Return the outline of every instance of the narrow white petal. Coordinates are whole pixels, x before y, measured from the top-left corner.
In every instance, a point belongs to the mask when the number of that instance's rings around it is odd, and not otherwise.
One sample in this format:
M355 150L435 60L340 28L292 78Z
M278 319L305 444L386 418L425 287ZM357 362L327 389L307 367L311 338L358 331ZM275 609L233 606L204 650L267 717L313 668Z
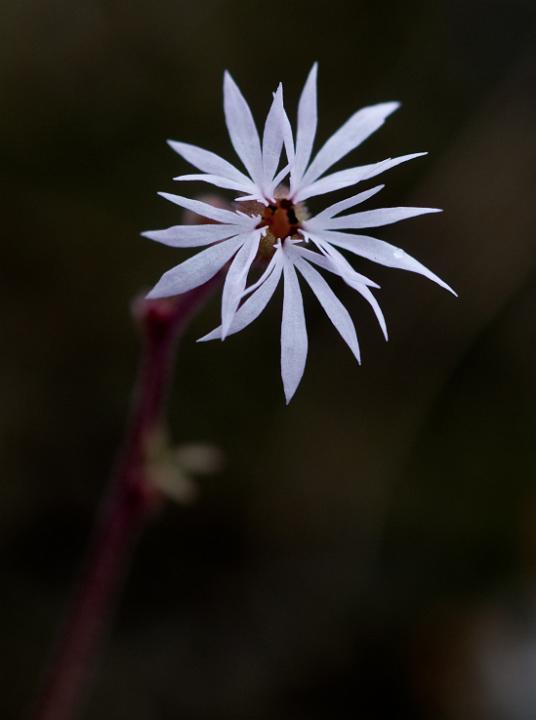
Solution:
M294 248L297 252L311 262L320 265L329 271L338 275L351 287L357 291L371 305L386 340L388 339L386 324L382 311L376 299L370 290L369 287L379 288L378 285L354 270L344 257L332 246L318 239L314 240L327 255L319 255L303 248ZM323 260L322 264L318 262L319 257Z
M258 279L251 285L246 288L245 289L242 296L243 298L255 291L259 287L264 284L267 279L272 273L280 261L281 251L277 250L272 257L270 261L264 271Z
M264 194L259 191L251 195L239 196L233 199L236 202L243 202L254 201L262 203L266 206L269 204L264 195Z
M388 333L385 318L378 302L369 288L361 284L354 284L350 282L350 286L354 288L370 304L376 317L386 341L388 340Z
M267 117L264 129L262 148L264 183L264 189L268 188L271 184L279 164L283 143L282 120L282 86L280 83L274 96L272 104Z
M311 156L317 125L317 62L312 67L305 84L300 99L298 109L298 117L295 156L294 166L292 172L292 191L299 185Z
M250 182L249 178L230 163L214 153L190 144L171 140L167 140L170 147L182 157L197 168L205 173L213 175L225 177L232 180L245 183Z
M388 116L401 106L397 101L379 104L361 109L353 115L329 138L313 160L303 179L304 183L310 183L315 181L331 166L359 145L380 127Z
M239 224L245 228L250 227L252 230L258 222L258 218L247 216L228 210L217 208L204 202L165 192L158 192L160 196L179 206L189 210L203 217L227 224Z
M303 301L298 279L291 260L283 254L284 294L281 333L281 372L287 405L293 396L301 380L305 368L308 346L308 341L304 313Z
M340 247L360 256L382 265L414 272L423 275L455 295L455 291L442 280L418 261L401 249L383 241L367 236L333 232L328 232L323 235L325 241L333 245Z
M344 306L321 275L314 268L301 258L296 257L295 261L295 265L311 288L331 321L351 350L359 363L360 361L360 355L359 346L353 322L348 312Z
M391 224L414 217L426 214L441 212L441 209L431 208L396 207L392 208L382 208L366 211L359 212L336 218L322 219L321 224L317 223L313 225L317 231L320 226L323 229L355 229L379 227ZM312 226L310 222L308 226Z
M205 225L179 225L160 230L142 232L141 234L145 237L169 246L181 248L198 247L211 244L218 241L243 233L243 227L237 225L219 224L207 224Z
M369 179L378 175L388 170L401 164L417 158L426 156L428 152L419 152L391 158L368 165L369 170L364 179Z
M221 176L206 174L184 174L186 175L177 176L172 179L175 181L193 181L206 182L221 188L228 189L237 190L241 192L255 192L256 188L255 184L248 180L245 182L240 182Z
M351 186L367 178L371 165L366 166L362 166L340 171L327 176L309 185L302 185L293 196L294 202L302 201L315 196L321 195Z
M272 187L275 189L282 181L288 174L290 169L290 164L288 164L277 174L272 183Z
M261 231L255 231L247 236L243 236L243 245L237 253L232 262L227 273L222 295L222 339L224 339L228 333L233 317L237 309L244 290L251 265L257 253L261 235Z
M415 153L362 166L359 166L336 172L312 183L307 185L302 185L294 197L295 201L304 200L311 197L320 195L340 189L351 186L363 180L369 179L402 163L427 154L428 153Z
M279 282L282 271L282 265L281 256L276 253L273 269L264 282L239 308L234 316L229 329L227 335L231 335L240 331L250 324L262 313L272 296ZM197 341L200 342L221 338L221 326L220 326Z
M314 252L303 247L298 246L294 248L295 252L309 262L318 266L341 277L346 281L346 277L351 277L352 281L367 286L379 289L379 285L365 276L355 271L345 258L334 248L325 243L318 241L317 244L323 248L327 246L328 250L326 254Z
M183 293L203 284L213 277L225 264L239 248L243 240L238 236L212 246L205 250L198 253L165 273L146 297L150 299L166 297Z
M355 206L356 205L364 202L368 199L376 194L383 189L386 185L379 185L357 194L351 197L336 203L330 206L312 218L310 219L319 221L326 218L331 218L343 211Z
M282 104L281 111L281 116L282 130L285 149L289 163L293 164L295 157L295 148L292 129L288 116Z
M262 182L262 158L260 142L258 132L249 106L230 74L226 71L224 75L224 109L226 122L230 138L234 148L256 185Z

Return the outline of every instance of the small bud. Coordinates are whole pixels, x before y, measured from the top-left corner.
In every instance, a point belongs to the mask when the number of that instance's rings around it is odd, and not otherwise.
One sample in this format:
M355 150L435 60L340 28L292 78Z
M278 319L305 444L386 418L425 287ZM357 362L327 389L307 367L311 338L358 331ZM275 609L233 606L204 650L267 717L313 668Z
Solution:
M180 503L188 503L193 501L197 498L198 488L193 476L212 474L220 471L224 464L222 452L214 446L202 444L189 444L177 447L171 447L164 432L160 431L152 434L146 442L146 470L149 482L165 496Z
M207 444L189 444L179 446L175 451L175 456L178 463L185 471L194 474L205 475L214 474L222 471L224 464L224 456L222 451L215 446Z

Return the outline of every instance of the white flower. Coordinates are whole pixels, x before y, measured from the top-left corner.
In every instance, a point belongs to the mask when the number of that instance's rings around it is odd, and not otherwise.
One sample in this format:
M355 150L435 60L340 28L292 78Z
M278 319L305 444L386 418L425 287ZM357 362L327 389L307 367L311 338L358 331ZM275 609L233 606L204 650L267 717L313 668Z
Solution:
M163 197L214 222L213 224L174 226L164 230L144 232L144 236L170 246L182 248L212 246L165 273L147 298L159 298L183 293L206 282L233 258L224 284L222 302L222 336L225 337L244 290L251 265L259 250L259 243L268 230L261 222L261 216L217 208L206 203L167 193L158 193ZM224 74L224 105L226 122L232 144L249 173L249 177L222 158L213 153L189 144L169 141L171 147L204 173L179 176L175 180L202 180L223 188L238 190L242 193L240 200L256 201L260 209L275 200L274 190L288 173L288 166L277 173L283 142L281 119L284 113L282 102L282 87L277 88L264 128L262 146L249 106L229 73Z
M207 281L230 262L223 289L221 325L200 340L222 339L243 329L257 318L272 297L282 277L284 293L281 333L281 371L287 404L296 390L304 372L308 343L298 272L302 276L359 362L360 352L354 326L349 314L316 267L339 276L369 302L387 340L387 330L382 312L370 289L379 286L354 270L337 248L343 249L379 263L420 273L453 292L444 282L403 251L377 239L344 231L381 226L437 210L424 208L386 208L339 215L379 192L383 186L378 186L336 203L309 219L303 200L352 185L425 153L417 153L324 175L329 168L372 134L397 107L398 103L385 103L359 110L329 139L311 162L317 122L316 77L318 68L314 64L299 101L296 143L283 104L281 84L277 90L267 117L261 142L248 105L228 72L224 79L224 105L226 121L231 141L249 176L215 154L185 143L169 142L174 149L203 173L179 176L176 180L200 180L242 193L236 200L246 201L240 211L226 210L180 196L159 193L167 199L208 219L212 224L175 226L165 230L146 232L145 236L174 247L209 247L164 274L148 297L155 298L183 293ZM257 281L246 287L250 267L256 259L265 262L265 270ZM290 164L278 172L283 144ZM277 187L290 171L290 189ZM308 242L315 250L304 247Z

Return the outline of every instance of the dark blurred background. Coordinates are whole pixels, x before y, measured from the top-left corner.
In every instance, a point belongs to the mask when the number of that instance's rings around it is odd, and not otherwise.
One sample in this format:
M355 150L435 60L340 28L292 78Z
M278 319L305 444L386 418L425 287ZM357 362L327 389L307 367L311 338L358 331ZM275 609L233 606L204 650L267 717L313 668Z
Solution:
M459 301L416 275L358 263L377 282L392 339L385 344L368 308L354 293L339 289L356 320L365 362L360 369L310 294L306 298L311 351L303 383L289 408L285 408L278 367L280 299L248 330L222 344L197 345L194 340L217 325L218 301L207 306L182 343L169 413L174 442L211 442L226 454L225 470L199 482L199 501L188 507L171 504L143 537L86 713L87 720L296 720L300 719L533 720L536 716L536 331L535 327L536 7L533 0L297 2L275 5L240 0L191 2L20 0L2 3L0 58L4 254L2 283L0 568L3 577L0 619L0 718L18 718L32 696L64 611L125 422L140 344L128 312L131 299L186 254L143 240L138 232L181 222L178 210L156 196L156 190L178 191L171 178L189 168L163 142L169 137L199 144L234 159L222 120L222 70L232 71L260 122L277 82L283 81L292 117L305 73L319 59L320 142L360 106L384 100L402 100L402 109L342 167L424 149L431 155L390 172L380 203L445 207L446 213L386 228L376 234L407 249L459 290ZM184 192L206 192L207 186L190 186Z

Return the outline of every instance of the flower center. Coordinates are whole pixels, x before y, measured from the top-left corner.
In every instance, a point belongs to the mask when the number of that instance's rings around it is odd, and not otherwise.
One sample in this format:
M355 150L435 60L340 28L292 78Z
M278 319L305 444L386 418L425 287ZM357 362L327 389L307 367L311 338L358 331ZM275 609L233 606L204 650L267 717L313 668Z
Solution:
M269 204L264 210L262 217L262 226L268 226L270 234L274 237L283 240L288 237L295 235L298 231L300 226L300 222L296 214L295 208L292 202L286 199L279 199L273 204Z
M263 262L267 262L273 256L277 242L283 242L287 237L300 238L298 234L301 227L301 223L308 218L308 212L306 207L302 202L294 203L289 199L276 197L269 205L265 206L258 202L254 201L239 202L235 204L236 210L255 216L260 216L260 221L256 227L267 229L259 242L259 252L257 258Z

